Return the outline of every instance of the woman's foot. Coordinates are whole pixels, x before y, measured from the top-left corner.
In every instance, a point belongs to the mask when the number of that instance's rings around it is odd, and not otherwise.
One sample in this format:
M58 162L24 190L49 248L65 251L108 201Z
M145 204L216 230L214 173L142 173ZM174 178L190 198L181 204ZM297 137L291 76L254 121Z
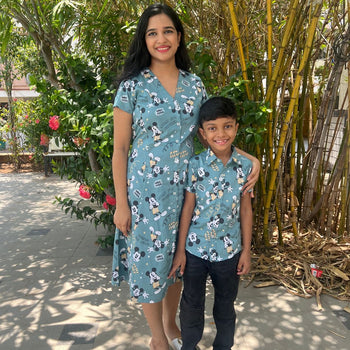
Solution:
M172 349L169 346L168 341L166 340L157 340L152 338L149 345L150 346L150 350L167 350Z
M175 327L167 328L166 327L165 332L169 340L171 341L176 338L181 338L181 333L178 327L175 324Z

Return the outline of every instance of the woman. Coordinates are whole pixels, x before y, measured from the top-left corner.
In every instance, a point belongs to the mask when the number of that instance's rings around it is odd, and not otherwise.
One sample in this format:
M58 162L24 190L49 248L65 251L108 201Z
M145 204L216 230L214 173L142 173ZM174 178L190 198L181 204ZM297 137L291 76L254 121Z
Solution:
M172 8L163 4L155 4L148 7L141 16L125 64L114 106L114 138L113 175L117 204L114 219L116 231L113 261L113 284L118 284L123 280L129 280L131 296L140 302L152 334L150 345L151 350L160 350L169 349L168 338L174 349L181 349L180 331L176 324L175 320L182 284L167 278L171 267L175 248L179 219L183 201L184 184L187 174L187 163L193 152L193 136L195 135L199 108L207 97L202 81L196 76L189 73L190 63L184 40L184 31L180 20ZM248 183L248 188L253 188L259 172L259 163L255 158L250 156L255 163L254 174Z

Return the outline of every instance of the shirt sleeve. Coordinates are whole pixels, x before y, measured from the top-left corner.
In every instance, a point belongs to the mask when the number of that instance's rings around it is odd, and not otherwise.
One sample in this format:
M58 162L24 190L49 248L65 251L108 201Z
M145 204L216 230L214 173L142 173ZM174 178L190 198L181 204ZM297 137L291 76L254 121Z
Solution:
M135 108L136 101L136 97L135 84L132 80L124 80L120 84L115 97L114 103L114 107L117 107L126 112L132 114Z

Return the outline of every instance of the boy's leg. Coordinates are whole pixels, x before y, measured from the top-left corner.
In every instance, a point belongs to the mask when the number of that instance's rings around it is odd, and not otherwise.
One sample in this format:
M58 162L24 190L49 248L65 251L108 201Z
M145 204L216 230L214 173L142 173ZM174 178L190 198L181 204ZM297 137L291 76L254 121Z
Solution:
M234 343L234 337L236 317L234 306L234 302L237 296L239 281L239 275L237 275L237 267L240 255L241 254L236 254L233 258L219 262L211 263L209 273L211 277L215 292L214 301L213 315L217 330L217 334L213 344L213 350L230 350Z
M200 258L186 252L186 266L183 278L184 286L180 306L180 318L182 339L183 343L182 350L194 350L201 338L203 333L204 325L205 294L206 286L206 281L208 273L208 262Z

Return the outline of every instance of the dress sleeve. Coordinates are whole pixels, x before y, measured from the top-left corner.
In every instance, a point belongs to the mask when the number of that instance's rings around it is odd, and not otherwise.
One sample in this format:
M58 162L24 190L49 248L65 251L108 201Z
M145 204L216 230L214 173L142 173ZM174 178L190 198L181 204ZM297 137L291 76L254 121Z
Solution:
M136 100L135 82L131 80L124 80L120 84L115 97L114 103L114 107L117 107L126 112L132 114L135 108Z
M204 85L201 79L200 82L202 90L202 103L200 104L203 104L208 98L208 96Z
M185 189L189 192L194 193L196 192L196 189L197 177L195 173L195 171L192 165L194 164L190 161L188 167L187 181Z

